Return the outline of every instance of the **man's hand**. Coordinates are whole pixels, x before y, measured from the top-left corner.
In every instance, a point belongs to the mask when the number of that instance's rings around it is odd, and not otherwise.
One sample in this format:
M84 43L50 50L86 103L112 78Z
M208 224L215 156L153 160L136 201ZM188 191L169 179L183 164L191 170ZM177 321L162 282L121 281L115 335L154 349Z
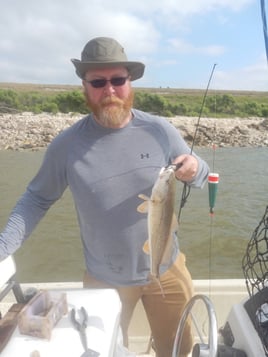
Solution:
M181 164L180 168L176 170L175 175L178 180L185 182L189 182L193 180L197 173L198 169L198 162L196 158L192 155L186 154L184 154L179 156L174 160L172 164Z

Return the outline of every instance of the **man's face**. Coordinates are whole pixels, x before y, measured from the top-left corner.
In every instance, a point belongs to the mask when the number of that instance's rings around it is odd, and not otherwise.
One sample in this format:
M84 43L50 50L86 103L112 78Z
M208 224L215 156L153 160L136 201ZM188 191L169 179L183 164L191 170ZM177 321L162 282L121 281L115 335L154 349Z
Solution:
M131 113L130 111L133 104L133 91L131 87L130 77L126 68L124 67L112 67L114 68L95 69L89 70L85 75L83 82L84 91L88 106L94 114L96 120L102 125L106 127L117 128L122 127L127 124L130 119Z

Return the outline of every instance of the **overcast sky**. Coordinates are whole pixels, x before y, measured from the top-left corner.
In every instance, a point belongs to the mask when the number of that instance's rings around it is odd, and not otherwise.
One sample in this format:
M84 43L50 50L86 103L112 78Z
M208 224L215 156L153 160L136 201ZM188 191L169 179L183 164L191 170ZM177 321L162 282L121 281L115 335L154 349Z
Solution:
M145 62L146 67L144 78L132 83L139 87L162 87L202 89L206 87L213 64L217 64L211 84L211 88L233 90L255 90L268 91L268 71L259 0L71 0L7 0L1 0L0 21L0 82L40 83L49 84L80 84L80 80L75 74L70 58L80 58L81 51L88 40L98 36L114 37L123 45L129 59Z

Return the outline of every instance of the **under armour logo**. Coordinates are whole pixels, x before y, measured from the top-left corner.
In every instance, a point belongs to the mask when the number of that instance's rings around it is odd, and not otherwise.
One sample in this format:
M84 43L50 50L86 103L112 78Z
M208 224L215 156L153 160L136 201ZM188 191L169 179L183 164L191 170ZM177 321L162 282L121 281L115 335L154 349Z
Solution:
M141 159L148 158L149 158L149 153L145 153L147 154L141 154Z

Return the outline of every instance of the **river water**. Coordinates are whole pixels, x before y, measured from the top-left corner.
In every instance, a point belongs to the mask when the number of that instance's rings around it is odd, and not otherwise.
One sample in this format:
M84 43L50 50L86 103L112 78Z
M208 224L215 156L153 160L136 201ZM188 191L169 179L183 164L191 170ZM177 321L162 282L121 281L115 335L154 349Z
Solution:
M180 227L178 233L181 249L186 253L188 265L194 279L213 278L243 278L243 273L241 265L242 258L246 251L247 244L254 230L260 221L268 204L268 148L220 148L215 151L215 158L211 149L195 149L220 175L214 217L209 216L207 185L203 190L192 189L186 204L182 210ZM17 266L17 279L22 282L28 282L81 281L84 269L83 253L81 246L75 212L70 192L67 190L62 198L52 207L31 236L15 254L15 258ZM4 227L10 211L19 197L24 191L28 182L36 172L42 160L44 151L28 152L0 151L1 172L0 179L0 230ZM182 185L178 187L178 201L180 200Z

